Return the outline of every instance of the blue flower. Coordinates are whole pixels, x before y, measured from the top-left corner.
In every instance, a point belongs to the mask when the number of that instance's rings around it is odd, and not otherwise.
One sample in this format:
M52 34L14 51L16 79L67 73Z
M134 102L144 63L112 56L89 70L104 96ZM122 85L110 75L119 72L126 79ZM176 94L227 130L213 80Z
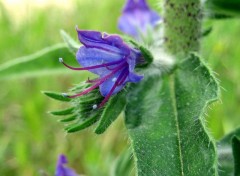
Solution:
M135 65L143 61L143 57L139 51L129 46L117 35L109 35L105 33L101 33L97 31L91 31L79 30L77 29L79 41L84 45L81 46L76 55L77 62L83 67L81 68L75 68L68 65L61 59L60 60L64 65L73 70L87 70L99 76L99 78L92 80L88 80L87 83L92 83L91 87L75 95L69 96L67 97L74 98L86 94L96 88L99 88L101 95L106 98L95 108L99 108L103 106L108 100L111 96L121 91L127 82L131 82L136 83L140 81L144 77L140 75L134 73Z
M55 176L79 176L74 170L69 168L65 166L68 162L66 157L64 155L60 155L58 159L57 165L56 169Z
M119 29L124 33L125 33L138 39L140 34L140 33L145 34L147 31L148 27L155 27L158 22L160 19L160 17L155 11L151 10L146 1L147 0L127 0L127 1L124 8L123 9L122 15L119 19L118 24Z

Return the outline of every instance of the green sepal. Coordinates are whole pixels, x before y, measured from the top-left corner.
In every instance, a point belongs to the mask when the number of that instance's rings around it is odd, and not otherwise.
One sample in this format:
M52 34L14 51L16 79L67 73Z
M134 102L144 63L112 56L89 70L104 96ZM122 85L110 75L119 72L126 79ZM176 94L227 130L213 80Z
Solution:
M70 107L72 108L64 109L65 110L51 111L49 112L50 114L58 116L69 115L74 113L74 107Z
M69 98L64 96L60 93L53 92L47 91L42 91L42 93L51 98L56 100L65 102L69 102L72 100Z
M110 99L107 104L105 108L104 106L104 109L97 127L96 126L95 133L100 134L102 134L117 118L120 114L124 108L126 104L126 93L123 89L122 91Z
M75 55L78 50L79 49L81 45L78 43L72 38L63 30L60 30L60 33L64 41L67 45L70 52L71 52Z
M239 137L235 136L232 139L232 147L234 159L234 175L236 176L240 176L240 141Z
M145 62L141 64L137 64L136 67L137 68L143 68L148 66L152 63L154 59L152 54L148 48L143 45L138 43L135 41L129 38L125 38L125 40L129 43L133 45L133 47L134 47L140 51L143 57Z
M72 124L65 128L65 129L67 133L71 133L79 131L84 129L92 125L98 121L100 116L100 113L95 113L94 115L83 121L73 124Z
M77 119L77 115L74 115L63 119L57 120L60 122L68 122L73 121Z

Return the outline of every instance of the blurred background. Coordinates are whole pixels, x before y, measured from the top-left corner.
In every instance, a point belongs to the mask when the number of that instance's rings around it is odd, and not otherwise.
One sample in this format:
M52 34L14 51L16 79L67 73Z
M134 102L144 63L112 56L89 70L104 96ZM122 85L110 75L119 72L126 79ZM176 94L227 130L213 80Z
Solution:
M110 168L122 151L129 147L127 133L121 117L102 135L97 136L91 128L79 133L67 134L63 131L63 124L57 122L57 118L48 114L47 111L60 108L59 103L48 98L41 93L42 90L49 90L62 92L66 92L74 83L78 83L86 79L86 73L72 72L69 74L47 74L43 76L17 79L4 80L0 80L0 175L6 176L15 175L39 175L40 172L46 171L49 175L53 175L57 158L60 153L66 154L69 159L71 167L75 168L77 172L92 176L104 176L109 175ZM117 26L117 20L125 0L50 0L0 0L0 64L22 56L28 55L55 44L63 42L58 30L63 29L70 34L73 38L77 40L75 28L76 24L80 29L88 29L104 31L110 33L119 33ZM240 39L240 21L236 19L214 21L208 20L204 21L204 28L213 26L213 30L211 34L202 40L202 54L216 74L220 82L222 92L221 101L215 103L209 108L206 118L210 130L215 139L219 139L224 135L240 125L240 80L240 47L239 43ZM155 0L149 0L151 6L160 11Z

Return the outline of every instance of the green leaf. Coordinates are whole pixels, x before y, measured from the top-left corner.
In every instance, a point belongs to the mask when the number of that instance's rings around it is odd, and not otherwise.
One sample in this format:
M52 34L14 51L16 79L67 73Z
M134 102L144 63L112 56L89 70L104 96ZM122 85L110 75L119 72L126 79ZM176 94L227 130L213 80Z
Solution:
M95 128L95 133L100 134L102 134L117 118L120 114L124 108L126 104L126 93L123 89L123 91L111 98L104 109L102 114L98 125L96 129Z
M64 110L52 111L49 112L50 114L60 116L73 114L74 113L74 109L72 106L71 108L65 109Z
M175 73L170 76L157 76L145 77L141 83L137 84L131 88L135 91L130 92L127 99L128 103L126 107L126 123L132 144L135 161L137 168L138 176L161 175L175 176L178 175L199 175L210 176L217 175L217 161L215 144L209 135L206 128L205 121L203 116L207 106L212 102L217 100L219 91L217 83L209 70L197 56L192 54L188 59L181 63Z
M234 136L240 137L240 128L239 128L228 134L218 142L218 153L219 171L219 175L221 176L225 176L234 175L234 158L232 148L234 144L232 142L232 138L233 140ZM236 168L235 169L236 171Z
M59 58L61 57L68 61L69 64L74 63L75 59L69 51L65 44L58 44L44 49L31 55L22 57L15 59L9 61L0 65L0 80L5 79L14 79L21 78L38 76L47 75L55 73L55 74L64 73L69 73L69 70L65 68L62 64L59 63Z
M65 102L70 102L71 100L71 99L62 95L62 93L51 92L47 91L43 91L42 93L51 98L57 100Z
M240 176L240 139L237 137L235 135L232 139L232 147L234 159L234 175L236 176Z
M216 16L232 16L236 16L240 17L240 1L238 0L207 0L205 4L205 8L210 11L210 14L216 14Z
M70 51L71 52L75 55L78 50L79 49L81 45L78 43L65 32L64 30L60 30L60 33L63 39L67 45Z

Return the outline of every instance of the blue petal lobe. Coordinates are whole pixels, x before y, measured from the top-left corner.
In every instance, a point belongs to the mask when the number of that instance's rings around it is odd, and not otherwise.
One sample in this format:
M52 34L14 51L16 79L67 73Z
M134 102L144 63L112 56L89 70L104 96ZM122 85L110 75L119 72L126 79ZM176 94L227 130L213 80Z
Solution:
M83 67L96 66L96 65L105 64L111 62L117 61L123 59L121 55L114 53L108 52L104 50L93 48L87 48L84 46L82 46L78 51L76 57L79 64ZM103 76L109 74L112 70L107 69L116 67L118 65L112 65L114 66L110 66L107 68L105 67L94 69L88 70L91 72L98 75Z
M139 75L135 73L131 72L130 72L128 77L129 81L130 82L137 83L141 81L144 77L143 75Z

